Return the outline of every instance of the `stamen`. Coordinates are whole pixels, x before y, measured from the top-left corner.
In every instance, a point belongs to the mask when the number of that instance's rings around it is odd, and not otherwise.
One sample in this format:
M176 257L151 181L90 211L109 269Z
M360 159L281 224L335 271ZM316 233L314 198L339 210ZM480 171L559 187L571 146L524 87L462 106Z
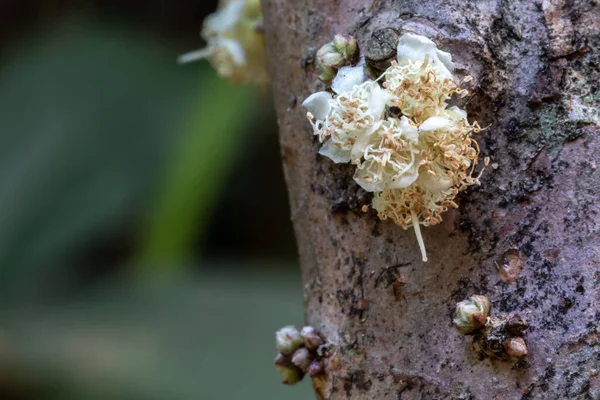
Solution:
M415 212L411 210L411 217L413 226L415 233L421 252L422 256L422 260L423 262L427 262L428 261L425 247L420 228L419 223L417 216Z

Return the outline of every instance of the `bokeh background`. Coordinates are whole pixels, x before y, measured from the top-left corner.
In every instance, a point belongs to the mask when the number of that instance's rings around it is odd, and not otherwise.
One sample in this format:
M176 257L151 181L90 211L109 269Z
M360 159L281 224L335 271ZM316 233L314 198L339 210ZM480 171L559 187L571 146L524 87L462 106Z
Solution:
M205 16L216 9L216 1L178 0L1 0L0 5L0 400L163 399L312 399L308 382L292 388L282 386L272 364L275 354L274 331L284 324L302 324L302 289L279 154L275 120L268 88L232 87L218 77L206 62L182 66L175 64L177 55L204 46L198 35Z

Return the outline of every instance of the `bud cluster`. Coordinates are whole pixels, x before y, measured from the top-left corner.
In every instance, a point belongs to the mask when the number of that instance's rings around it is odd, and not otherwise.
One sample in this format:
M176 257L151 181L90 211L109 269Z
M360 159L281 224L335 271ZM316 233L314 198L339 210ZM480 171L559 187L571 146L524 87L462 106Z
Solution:
M274 363L276 368L280 374L284 384L293 385L297 383L307 374L312 378L323 373L323 366L322 359L328 355L328 346L323 339L315 330L313 327L305 326L300 332L293 326L285 326L276 332L276 346L279 353L276 358Z
M359 54L357 41L354 37L347 35L336 34L332 42L328 43L320 48L317 52L316 57L316 65L320 73L319 79L325 82L331 82L336 75L338 69L346 65L355 63L358 59Z
M503 315L497 318L490 315L490 302L485 296L475 295L469 299L459 302L456 309L456 315L453 323L462 335L474 335L474 340L484 354L501 359L518 358L525 356L528 352L524 337L530 325L520 316L515 314Z

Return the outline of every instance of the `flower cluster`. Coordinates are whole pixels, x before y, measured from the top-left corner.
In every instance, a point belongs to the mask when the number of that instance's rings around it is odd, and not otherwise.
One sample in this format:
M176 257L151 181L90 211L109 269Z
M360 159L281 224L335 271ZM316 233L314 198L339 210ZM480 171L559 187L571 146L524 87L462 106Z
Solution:
M303 104L308 111L307 115L315 134L323 144L319 152L337 163L351 163L357 166L353 179L365 190L374 193L373 207L381 219L389 219L406 229L412 226L415 230L424 261L428 261L418 225L430 226L441 222L441 214L450 207L458 207L453 198L471 184L480 184L472 175L478 161L479 149L471 134L481 131L477 122L470 124L465 111L455 106L449 108L448 100L454 95L464 96L468 93L453 80L453 66L450 54L440 51L432 41L422 36L406 33L399 38L396 60L377 80L368 80L362 66L340 68L332 83L333 96L329 91L318 92L308 97Z
M179 58L179 62L184 63L208 58L220 76L227 78L233 83L239 84L252 83L264 84L269 82L269 76L267 68L265 44L262 29L262 15L260 5L260 0L221 0L219 10L206 18L201 34L202 38L206 40L207 44L205 48L185 54Z

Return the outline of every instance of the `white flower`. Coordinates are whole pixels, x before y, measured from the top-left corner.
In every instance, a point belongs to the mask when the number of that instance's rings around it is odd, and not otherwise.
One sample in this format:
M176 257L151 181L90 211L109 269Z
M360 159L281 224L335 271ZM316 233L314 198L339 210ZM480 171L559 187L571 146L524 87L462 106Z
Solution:
M472 175L479 153L478 145L471 137L471 133L481 131L477 123L469 124L465 110L448 106L447 101L454 94L466 95L466 91L459 88L452 79L453 65L449 54L439 50L431 40L414 34L404 34L399 40L398 57L377 81L365 81L363 66L341 68L332 83L333 95L328 92L318 92L308 97L302 105L308 110L307 116L313 127L314 134L324 143L319 152L337 163L351 162L356 165L354 180L365 190L374 193L373 206L381 219L389 218L405 229L413 226L424 261L428 261L419 225L434 225L441 221L441 214L451 207L458 207L454 200L459 191L480 181ZM383 78L382 88L377 82Z
M384 117L387 94L376 82L368 81L358 85L351 86L348 91L342 92L333 98L328 92L318 92L308 97L302 104L308 111L307 115L313 126L314 132L324 144L318 153L329 158L336 163L346 163L352 160L352 153L359 153L363 150L360 146L355 149L355 144L364 142L364 136L369 136L378 127L377 123Z
M406 117L402 117L400 122L392 118L377 124L377 129L369 135L365 135L366 140L361 154L363 161L358 161L354 179L361 187L370 192L377 192L382 191L387 187L398 189L407 187L413 183L418 177L419 163L420 159L417 144L417 128L411 125ZM352 153L357 156L355 149Z
M266 63L266 54L264 42L264 35L256 28L261 24L262 18L259 0L228 0L221 3L222 7L205 19L201 35L207 42L207 46L203 49L184 54L178 59L181 64L208 58L220 76L225 77L234 83L267 83L269 79Z
M454 66L449 53L439 50L434 42L423 36L410 33L405 33L399 39L397 50L398 65L403 66L408 65L412 62L422 63L427 59L429 63L435 67L440 77L451 79Z

